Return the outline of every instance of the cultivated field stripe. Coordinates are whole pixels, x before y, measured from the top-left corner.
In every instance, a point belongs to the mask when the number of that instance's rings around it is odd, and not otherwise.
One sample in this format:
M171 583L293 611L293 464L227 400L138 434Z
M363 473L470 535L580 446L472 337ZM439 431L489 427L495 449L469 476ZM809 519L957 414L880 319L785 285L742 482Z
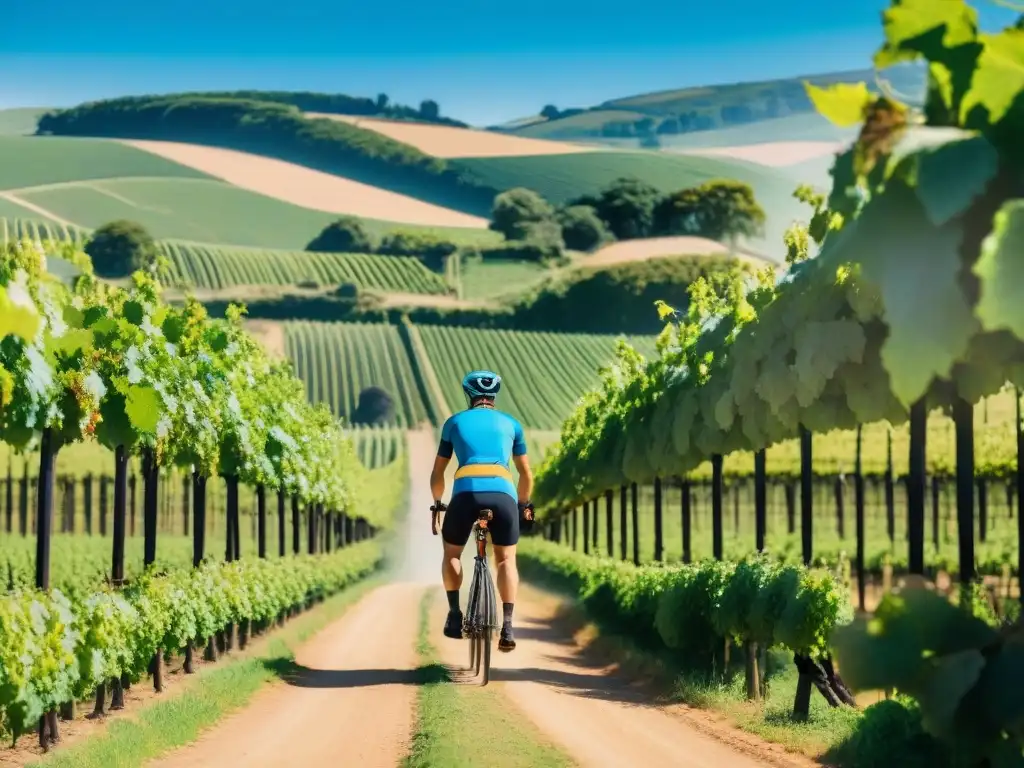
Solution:
M10 192L0 192L0 197L55 222L65 226L77 228L79 225L62 218L50 211L42 207L21 198Z

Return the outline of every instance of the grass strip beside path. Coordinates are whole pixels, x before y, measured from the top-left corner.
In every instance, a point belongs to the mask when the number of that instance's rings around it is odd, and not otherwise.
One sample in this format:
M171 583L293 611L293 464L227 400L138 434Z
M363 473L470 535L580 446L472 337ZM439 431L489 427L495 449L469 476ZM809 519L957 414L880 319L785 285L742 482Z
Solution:
M130 716L113 720L105 732L54 752L29 765L56 768L134 768L173 749L190 743L228 714L246 705L263 684L278 677L276 670L284 663L293 659L296 647L339 617L380 582L380 576L371 577L329 598L321 605L289 622L270 637L265 649L260 653L236 658L224 657L221 662L198 671L186 690L168 699L156 702Z
M410 754L403 763L403 768L423 768L441 766L461 766L487 768L561 768L575 764L541 736L523 715L508 703L497 688L453 684L446 667L440 663L437 652L429 640L430 605L437 597L435 590L428 590L421 604L417 651L420 657L421 684L417 696L417 718Z

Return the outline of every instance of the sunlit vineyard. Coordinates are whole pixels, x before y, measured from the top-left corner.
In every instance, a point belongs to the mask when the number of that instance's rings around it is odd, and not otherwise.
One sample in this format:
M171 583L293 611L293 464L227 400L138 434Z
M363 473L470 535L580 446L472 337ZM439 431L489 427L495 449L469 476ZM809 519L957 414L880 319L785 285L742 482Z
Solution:
M0 245L25 238L37 241L53 240L62 241L82 242L88 234L89 230L82 228L44 220L0 217Z
M497 371L503 378L501 407L519 420L527 429L556 430L583 393L598 382L597 369L613 360L616 337L608 335L565 334L432 326L420 326L419 331L449 407L455 411L466 406L460 380L468 370L483 368ZM633 339L641 352L648 353L653 350L653 338Z
M428 418L409 358L396 327L384 324L336 323L296 321L284 323L287 353L298 375L305 383L308 396L312 401L327 403L337 415L350 420L357 406L360 391L376 385L388 392L395 402L395 425L403 427L413 426Z
M291 285L305 282L323 286L351 283L363 289L430 294L439 294L449 291L443 276L428 269L417 258L363 254L343 254L272 250L168 240L159 242L161 249L169 259L174 280L202 289L222 289L240 285Z

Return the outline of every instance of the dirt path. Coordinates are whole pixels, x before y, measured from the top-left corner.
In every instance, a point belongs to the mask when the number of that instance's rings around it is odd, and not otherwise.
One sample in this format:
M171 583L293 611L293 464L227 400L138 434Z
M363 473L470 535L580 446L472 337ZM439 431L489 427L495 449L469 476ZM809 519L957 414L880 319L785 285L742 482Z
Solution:
M657 705L648 690L616 672L616 668L591 661L583 648L575 641L572 629L557 619L562 601L541 591L523 586L516 604L517 650L509 655L494 652L491 683L504 692L517 710L581 766L620 768L627 765L672 765L696 768L762 768L769 766L803 767L813 763L787 755L783 749L742 733L702 713L687 713L685 707ZM468 650L465 643L446 639L440 632L446 607L441 591L431 611L431 639L445 663L456 669L466 666ZM410 442L411 467L429 468L434 449L433 443L420 438ZM468 549L463 559L466 576L462 590L463 605L468 593L473 558ZM431 502L423 495L419 505L425 508ZM418 489L414 488L411 497L416 505Z

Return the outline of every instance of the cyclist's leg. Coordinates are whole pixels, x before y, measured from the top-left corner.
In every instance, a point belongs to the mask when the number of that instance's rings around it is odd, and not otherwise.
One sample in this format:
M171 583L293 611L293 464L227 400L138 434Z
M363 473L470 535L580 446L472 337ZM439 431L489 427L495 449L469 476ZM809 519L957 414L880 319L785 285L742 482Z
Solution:
M449 604L449 611L444 630L445 635L452 638L462 638L462 614L459 604L459 591L462 585L463 575L461 556L472 530L472 526L475 521L475 508L465 494L457 494L452 498L442 524L442 535L444 546L442 569L442 577Z
M506 493L488 494L487 501L495 513L491 528L491 535L497 572L497 588L503 604L503 620L499 646L499 650L508 651L515 649L515 642L512 630L512 620L519 580L516 562L516 549L519 537L519 510L515 499Z

